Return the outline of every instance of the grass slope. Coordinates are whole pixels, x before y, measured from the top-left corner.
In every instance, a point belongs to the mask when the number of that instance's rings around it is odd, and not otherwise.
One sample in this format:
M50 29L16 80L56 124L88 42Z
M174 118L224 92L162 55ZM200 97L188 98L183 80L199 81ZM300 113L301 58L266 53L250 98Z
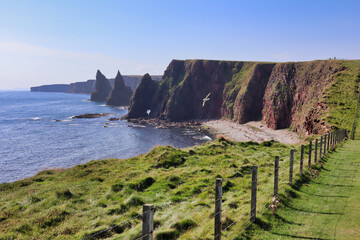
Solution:
M334 153L326 157L321 168L320 177L311 180L307 178L302 182L303 186L297 189L286 188L287 194L282 195L282 203L275 216L267 212L259 220L260 225L253 225L240 239L344 239L348 240L353 239L360 239L360 219L358 213L360 205L360 141L347 141L343 147L339 147Z
M347 70L339 73L335 76L335 79L331 85L326 89L324 97L321 101L327 102L328 109L324 115L326 122L330 124L333 128L342 129L346 129L351 132L355 115L357 100L360 90L360 60L350 60L346 61L339 61Z
M129 218L136 217L130 222L98 236L98 238L115 239L136 239L141 234L141 219L137 217L141 212L143 203L151 203L158 206L183 200L185 201L155 211L156 232L161 236L177 236L181 239L210 239L212 234L214 205L214 187L217 176L228 180L224 183L224 208L227 212L224 220L231 222L240 213L248 214L251 175L247 173L254 164L259 166L259 182L263 188L259 190L259 195L268 195L271 190L273 161L275 155L280 155L284 164L288 162L289 146L274 142L256 143L237 143L221 138L213 142L183 150L160 146L155 148L147 154L124 160L114 159L94 161L68 169L48 170L41 172L34 177L15 182L0 185L0 239L79 239L108 228ZM196 212L187 218L181 218L192 211ZM180 226L192 226L185 227L186 231ZM186 222L190 220L194 223Z

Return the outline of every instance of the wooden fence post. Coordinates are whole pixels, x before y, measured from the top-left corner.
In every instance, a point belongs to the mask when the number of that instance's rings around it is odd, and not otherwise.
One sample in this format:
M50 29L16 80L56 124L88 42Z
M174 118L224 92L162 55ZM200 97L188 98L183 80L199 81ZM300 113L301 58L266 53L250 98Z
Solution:
M311 168L311 161L312 147L312 141L310 141L309 144L309 153L308 164L308 168Z
M250 217L250 221L253 222L256 220L256 210L257 192L257 166L253 166L252 169L252 178L251 195L251 206Z
M323 158L322 157L322 150L323 136L321 136L320 141L319 155L319 159Z
M143 216L142 235L142 240L153 240L154 220L153 222L154 212L154 205L150 204L144 204L143 207Z
M317 163L317 157L318 143L318 139L316 139L315 142L315 148L314 159L314 163Z
M279 166L279 156L275 156L275 161L274 176L274 197L277 197L278 195L278 182Z
M221 227L222 209L222 180L221 178L217 178L216 180L215 193L215 217L214 236L214 240L221 240Z
M328 138L327 147L327 151L330 152L330 147L329 149L330 145L329 147L330 141L331 133L328 133Z
M292 188L293 173L293 169L294 155L294 151L292 148L290 151L290 159L289 174L289 184Z
M303 172L303 167L304 153L304 147L306 146L302 145L301 146L300 164L300 174L304 173Z
M324 156L326 156L326 146L327 140L327 136L325 133L324 138Z

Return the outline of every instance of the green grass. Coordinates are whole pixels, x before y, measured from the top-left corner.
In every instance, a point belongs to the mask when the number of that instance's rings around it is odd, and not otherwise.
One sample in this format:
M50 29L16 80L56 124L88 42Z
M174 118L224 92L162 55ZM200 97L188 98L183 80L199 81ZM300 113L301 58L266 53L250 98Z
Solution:
M305 176L297 182L297 186L293 188L288 187L282 192L281 199L281 204L274 216L268 209L257 221L257 224L252 225L237 239L348 239L360 239L360 223L358 213L360 206L360 141L347 141L344 146L336 149L336 151L326 157L322 163L317 169L320 169L320 176L316 177L313 173Z
M335 128L342 129L346 129L349 131L351 131L353 124L355 115L357 100L359 94L360 82L360 60L353 60L349 61L341 61L342 65L347 68L347 71L339 72L335 77L335 79L329 88L325 92L325 97L321 100L326 102L329 108L325 115L326 121L328 123Z
M141 233L141 218L142 204L150 203L156 206L182 201L156 211L154 220L157 224L156 233L161 236L174 234L181 239L188 239L193 236L200 240L212 238L214 187L216 178L220 177L224 178L224 208L229 209L225 217L230 221L234 219L238 213L248 214L246 208L249 203L251 176L248 172L252 165L259 165L259 182L263 188L258 193L265 196L271 188L273 161L275 155L281 155L284 164L288 163L289 151L291 147L273 141L262 144L252 143L237 143L221 138L210 143L182 150L167 146L156 147L147 154L125 160L113 159L94 161L65 170L61 169L45 170L30 178L0 185L0 239L80 239L108 228L125 220L134 217L132 221L105 233L99 234L98 238L117 239L136 239ZM192 211L196 211L182 222L182 217Z
M302 200L313 201L316 197L287 187L290 148L295 148L299 150L299 146L288 146L271 141L260 144L251 142L238 143L221 138L213 142L187 149L175 149L169 146L159 146L153 149L149 153L125 160L113 159L94 161L68 169L59 169L45 170L30 178L11 183L0 184L0 239L80 239L113 227L111 231L107 231L97 235L97 239L128 239L133 240L141 236L141 204L150 203L156 207L168 204L173 204L155 211L155 231L156 239L213 239L214 191L215 178L224 178L223 219L224 237L228 236L249 217L251 176L249 172L253 164L259 166L259 182L258 203L263 205L271 198L274 161L275 156L280 156L280 186L283 190L284 203L292 204ZM347 93L347 89L357 89L360 61L345 61L350 70L346 74L338 75L333 86L328 89L326 97L329 107L326 117L329 123L336 127L349 129L352 125L355 114L353 96L356 92ZM259 223L264 228L273 228L265 232L253 225L245 237L253 235L259 239L264 236L270 239L278 239L271 231L278 229L286 234L287 229L294 226L286 221L297 222L295 213L283 206L278 213L292 214L287 221L288 215L277 218L268 213ZM334 154L334 157L352 159L356 146L349 143L346 149ZM238 85L252 68L252 63L243 72L239 72L233 80ZM299 172L299 151L295 156L294 172ZM311 231L311 225L307 229L299 230L299 234L318 234ZM311 221L312 217L306 218L302 212L299 216L299 221ZM331 198L307 207L315 207L321 202L332 205ZM134 219L116 227L114 226L130 218ZM324 191L318 184L307 190L316 190L316 186ZM320 170L314 167L311 177ZM330 158L325 167L332 166ZM299 197L290 200L290 195ZM322 169L321 174L329 172ZM345 177L338 182L347 181ZM332 179L323 179L330 183ZM336 217L335 213L328 216ZM235 222L234 226L226 228ZM360 133L355 136L359 138Z

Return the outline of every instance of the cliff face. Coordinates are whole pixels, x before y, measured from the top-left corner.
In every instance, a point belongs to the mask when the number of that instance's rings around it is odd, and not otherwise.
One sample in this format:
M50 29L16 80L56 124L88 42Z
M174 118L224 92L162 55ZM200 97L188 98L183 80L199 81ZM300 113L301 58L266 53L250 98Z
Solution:
M325 122L318 119L323 111L327 108L326 104L318 102L324 94L325 90L333 80L336 72L345 70L338 61L313 61L312 62L292 63L280 63L275 66L269 79L263 100L264 106L262 113L264 121L273 129L287 128L291 125L300 132L317 133L321 132L322 128L325 128Z
M66 92L71 93L77 93L90 94L96 90L95 85L95 80L89 80L85 82L79 82L71 83L68 91Z
M91 79L84 82L78 82L67 84L60 84L44 85L36 87L31 87L30 91L35 92L60 92L71 93L90 94L96 90L95 84L95 80ZM126 86L130 87L133 92L139 84L142 78L142 76L134 75L122 75L123 79ZM152 75L152 79L158 81L160 81L162 77L161 75ZM113 88L115 79L111 78L107 80L109 81L111 88L112 86Z
M101 102L105 102L109 95L112 88L111 87L107 78L98 70L96 75L96 79L95 83L96 91L91 93L91 101Z
M32 92L64 92L68 91L69 87L69 85L67 84L53 84L51 85L44 85L35 87L31 87L30 90Z
M268 63L200 60L173 60L164 73L162 81L158 82L152 81L149 76L142 80L132 97L129 111L128 118L148 117L168 119L172 121L179 121L193 119L200 119L223 118L230 119L239 123L243 123L254 120L262 120L272 129L286 128L292 125L294 129L302 132L315 133L323 129L325 123L318 118L326 108L326 104L322 104L318 102L322 95L333 79L336 73L345 70L337 60L290 63ZM203 105L203 99L210 93L209 100ZM151 110L149 117L146 111Z
M114 86L111 91L109 96L107 99L106 103L107 105L120 106L127 106L129 105L129 101L132 94L130 87L125 86L124 80L119 71L118 72L114 82Z

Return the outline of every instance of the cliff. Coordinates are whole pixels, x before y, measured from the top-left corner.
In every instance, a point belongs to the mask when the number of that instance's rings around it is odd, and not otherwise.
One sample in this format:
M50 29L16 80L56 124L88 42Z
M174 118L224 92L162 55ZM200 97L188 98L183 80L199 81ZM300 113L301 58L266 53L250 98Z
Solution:
M109 95L112 88L111 87L107 78L98 70L96 74L96 78L95 85L96 91L92 92L91 95L91 101L101 102L105 102Z
M95 91L96 91L95 83L95 79L91 79L84 82L78 82L67 84L60 84L44 85L35 87L31 87L30 91L35 92L58 92L73 93L86 94L90 94ZM122 75L123 79L126 86L130 87L133 92L139 84L141 80L142 76L136 75ZM152 75L152 79L158 81L160 81L162 77L161 75ZM108 79L111 86L113 88L114 84L115 79L113 78L109 78L111 79Z
M106 102L107 105L120 106L127 106L129 105L129 101L132 94L132 92L131 88L126 86L124 82L124 80L119 71L118 70L117 76L116 76L114 81L114 85Z
M90 94L96 90L95 85L95 80L88 80L85 82L79 82L71 83L69 86L69 90L66 92L69 93L75 93Z
M32 92L67 92L69 89L69 85L67 84L54 84L50 85L44 85L35 87L31 87L30 90Z
M150 76L145 76L132 96L129 112L127 118L137 118L141 117L162 118L174 121L180 121L194 119L208 119L225 118L240 123L256 120L261 120L273 129L287 128L291 127L296 131L310 134L326 131L329 127L325 121L324 115L328 110L329 104L323 101L326 91L340 74L347 71L342 61L329 60L291 63L271 63L201 60L173 60L166 69L161 82L152 81ZM209 100L204 103L203 99L210 93ZM145 113L150 109L150 114Z

